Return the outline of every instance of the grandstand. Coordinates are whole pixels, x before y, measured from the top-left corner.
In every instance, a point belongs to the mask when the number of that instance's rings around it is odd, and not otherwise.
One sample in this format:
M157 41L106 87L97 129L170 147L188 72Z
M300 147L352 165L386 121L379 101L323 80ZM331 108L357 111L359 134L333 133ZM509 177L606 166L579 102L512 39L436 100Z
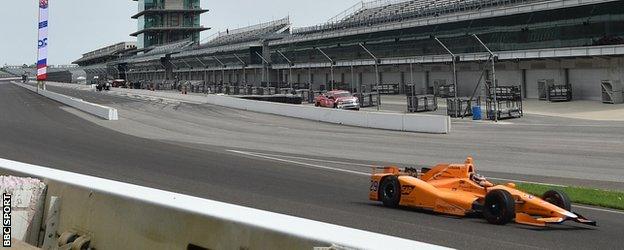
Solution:
M83 66L84 65L90 65L109 61L117 59L117 58L130 55L136 52L137 47L135 42L123 42L112 45L96 50L83 54L81 58L72 63Z
M49 65L47 70L48 76L48 81L67 82L77 82L79 77L85 77L85 72L77 65ZM22 66L5 66L0 69L0 78L11 77L20 77L25 74L30 77L35 77L37 73L36 68L24 65Z
M129 80L196 80L211 84L235 84L272 85L291 83L309 84L315 89L333 82L370 89L376 83L398 85L402 91L407 84L414 84L423 93L431 92L435 82L453 82L450 62L457 62L458 88L459 96L471 95L490 56L486 49L474 38L473 33L496 55L496 81L502 85L521 85L525 98L538 98L538 80L552 80L559 84L572 84L575 99L600 99L600 81L624 79L624 1L600 0L467 0L463 1L455 0L378 0L359 3L324 23L310 27L292 28L288 18L218 33L204 44L183 46L178 49L126 58L114 63L127 66ZM452 58L434 38L438 38L456 57ZM487 71L486 79L493 77L493 72Z
M231 30L227 30L226 32L219 32L215 38L207 42L203 47L210 47L224 45L241 43L263 39L281 38L285 32L290 32L290 20L288 17L282 19L243 28Z
M198 46L187 45L179 51L171 51L164 54L156 55L151 58L140 59L140 57L132 58L123 62L128 64L130 69L128 72L130 80L135 80L137 76L141 79L155 77L155 79L167 78L171 80L178 79L200 79L216 83L232 82L237 83L246 83L248 79L261 81L257 71L266 68L262 66L261 59L257 57L256 52L262 53L263 42L284 38L290 34L290 22L289 17L239 29L228 30L224 32L219 32L207 42ZM166 57L169 54L169 59L166 64L160 64L161 67L145 62ZM239 70L237 73L229 72L225 75L226 67L228 71ZM211 80L208 80L208 71L210 71ZM248 74L247 70L252 70Z
M15 77L14 75L7 72L0 68L0 78L10 78Z
M293 30L294 35L313 33L341 29L373 25L383 23L387 23L400 22L415 19L433 17L437 17L450 14L473 11L480 11L488 9L494 9L506 6L515 6L522 4L533 2L537 2L539 0L470 0L466 1L458 0L412 0L408 1L402 0L376 0L378 1L362 2L357 4L346 11L331 19L327 23L315 26L301 28Z
M29 76L36 76L36 68L32 67L29 67L25 65L23 66L5 66L1 68L0 67L0 71L2 71L6 74L10 75L13 77L20 77L25 74Z

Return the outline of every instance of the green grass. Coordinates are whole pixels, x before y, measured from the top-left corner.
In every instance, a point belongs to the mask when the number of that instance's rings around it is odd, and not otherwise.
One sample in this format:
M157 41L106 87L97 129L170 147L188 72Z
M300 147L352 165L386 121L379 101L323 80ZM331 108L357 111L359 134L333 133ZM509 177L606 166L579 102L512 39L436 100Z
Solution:
M541 196L547 191L553 189L565 192L570 198L573 203L597 206L624 210L624 192L611 191L588 188L580 187L562 187L537 184L523 183L517 183L517 188L523 191L537 196Z

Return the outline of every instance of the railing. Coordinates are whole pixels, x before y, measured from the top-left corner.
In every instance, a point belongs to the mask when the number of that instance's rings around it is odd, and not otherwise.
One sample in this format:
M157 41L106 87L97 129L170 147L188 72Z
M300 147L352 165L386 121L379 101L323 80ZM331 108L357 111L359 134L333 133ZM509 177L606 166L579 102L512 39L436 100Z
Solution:
M256 30L263 29L275 26L285 25L290 24L290 17L286 17L281 19L263 23L258 24L246 27L235 29L230 30L225 32L222 31L218 32L218 36L234 35L236 34L248 32Z
M307 27L293 28L293 35L301 34L314 33L370 25L388 22L393 22L405 20L444 15L454 13L493 7L515 5L532 2L544 2L549 0L495 0L485 1L471 0L467 1L453 0L414 0L410 1L402 0L378 0L370 2L361 3L362 7L358 8L354 6L323 24ZM350 14L343 14L348 11L354 11ZM400 7L401 3L406 6Z
M185 24L177 25L159 24L160 25L146 26L145 25L144 29L157 28L204 28L204 26L202 25L198 25L190 24L192 25Z
M120 43L119 43L109 46L93 51L83 54L83 57L88 57L92 56L106 53L112 51L125 50L127 45L135 45L134 43L122 42Z
M328 20L327 23L337 23L344 20L355 13L364 9L365 3L364 1L361 1L352 6Z

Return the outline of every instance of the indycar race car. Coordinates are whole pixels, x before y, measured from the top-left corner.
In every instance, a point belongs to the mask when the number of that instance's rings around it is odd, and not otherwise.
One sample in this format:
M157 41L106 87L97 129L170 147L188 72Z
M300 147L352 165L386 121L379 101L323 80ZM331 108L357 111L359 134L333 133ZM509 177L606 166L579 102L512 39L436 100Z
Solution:
M588 225L596 226L596 222L591 221L576 213L571 212L571 204L567 195L561 191L553 190L546 192L541 198L517 190L515 184L495 185L482 176L476 173L473 160L470 156L463 164L440 164L430 169L426 168L419 170L412 168L401 170L397 167L384 167L381 173L375 168L371 180L369 199L375 201L381 201L386 207L410 207L428 210L444 214L459 216L465 216L471 214L481 214L491 224L503 225L515 220L516 223L543 227L549 224L559 224L569 220Z

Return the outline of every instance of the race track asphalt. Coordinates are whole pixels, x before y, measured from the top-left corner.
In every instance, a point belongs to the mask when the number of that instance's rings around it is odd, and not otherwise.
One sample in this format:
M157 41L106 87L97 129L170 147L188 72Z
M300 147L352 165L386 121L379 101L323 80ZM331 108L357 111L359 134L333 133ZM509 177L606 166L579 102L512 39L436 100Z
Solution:
M535 248L558 249L617 249L624 245L624 214L577 208L578 212L599 222L600 227L594 228L569 224L543 229L515 225L497 226L489 225L480 218L456 218L406 209L388 209L367 200L368 178L363 175L310 167L295 163L239 154L230 150L249 150L244 148L234 148L148 139L131 136L97 125L64 106L9 83L0 82L0 157L35 164L177 192L356 228L462 249L520 249ZM136 101L118 98L111 101Z

